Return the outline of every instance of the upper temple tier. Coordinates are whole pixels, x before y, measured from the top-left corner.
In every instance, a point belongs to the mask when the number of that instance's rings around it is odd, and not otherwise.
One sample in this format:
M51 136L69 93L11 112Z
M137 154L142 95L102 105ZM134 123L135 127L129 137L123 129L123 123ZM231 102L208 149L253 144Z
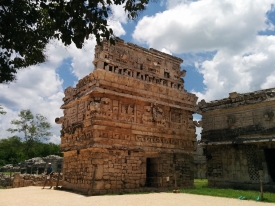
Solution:
M96 46L94 58L94 71L82 79L77 83L76 88L69 87L65 91L64 103L60 109L64 109L64 117L55 119L57 123L62 123L61 140L61 147L62 151L76 150L87 148L98 148L121 149L145 151L192 152L196 146L196 137L192 114L196 112L197 108L196 103L197 99L196 95L189 93L184 89L183 80L181 77L185 76L186 70L180 71L180 65L184 60L153 49L148 50L133 44L118 39L115 45L111 45L108 41L104 41L101 45Z

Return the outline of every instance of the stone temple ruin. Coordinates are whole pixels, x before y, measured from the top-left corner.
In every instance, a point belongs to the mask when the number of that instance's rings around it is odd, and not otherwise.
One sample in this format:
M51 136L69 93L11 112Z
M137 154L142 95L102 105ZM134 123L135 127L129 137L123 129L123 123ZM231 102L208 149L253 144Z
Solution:
M203 128L201 141L206 150L207 166L207 173L209 186L238 188L251 189L259 189L259 183L261 179L265 190L275 190L275 172L275 118L274 114L275 110L275 88L268 89L244 94L230 93L228 98L209 102L207 103L203 100L198 104L202 113L202 124Z
M4 166L0 168L0 172L19 172L22 174L39 174L44 173L44 172L47 167L48 163L51 163L53 168L54 173L55 172L62 171L62 166L63 158L59 156L55 155L49 155L45 157L35 157L21 162L17 164L9 164Z
M196 147L196 137L192 114L196 112L196 105L197 97L184 89L182 78L186 71L180 71L180 65L183 61L179 58L151 49L147 50L136 45L118 39L115 45L111 45L106 41L95 48L94 71L79 81L75 88L70 87L65 90L64 104L60 108L64 110L64 116L56 119L56 122L62 124L61 137L61 149L64 154L63 167L63 173L64 177L63 188L70 189L90 195L129 191L141 191L151 187L163 189L178 187L193 187L193 152Z

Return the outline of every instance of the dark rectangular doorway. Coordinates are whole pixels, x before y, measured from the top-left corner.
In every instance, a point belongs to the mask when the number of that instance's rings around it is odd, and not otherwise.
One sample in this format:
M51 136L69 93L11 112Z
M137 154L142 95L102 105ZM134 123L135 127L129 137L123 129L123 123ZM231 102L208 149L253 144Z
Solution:
M149 187L157 187L158 185L158 159L156 158L147 158L146 161L146 186Z
M275 181L275 149L267 149L263 150L265 151L265 158L267 163L268 171L270 176L274 183Z

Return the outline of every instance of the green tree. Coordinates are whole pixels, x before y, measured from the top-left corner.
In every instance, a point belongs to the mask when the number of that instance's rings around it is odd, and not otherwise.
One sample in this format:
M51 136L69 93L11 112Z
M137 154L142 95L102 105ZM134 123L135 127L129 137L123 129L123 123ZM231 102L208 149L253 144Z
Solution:
M46 61L45 60L44 49L49 40L53 38L60 39L66 45L70 45L73 41L78 48L82 48L86 38L89 39L92 33L95 37L97 42L100 43L104 37L114 43L115 38L112 29L108 27L107 20L112 12L112 5L120 5L124 4L124 9L127 14L129 19L135 19L141 11L145 10L149 0L60 0L2 0L0 6L0 83L7 83L13 81L18 69Z
M19 137L15 136L4 139L1 139L0 142L0 166L2 166L8 164L15 164L20 162L26 159L27 157L24 152L24 146Z
M48 140L48 137L52 135L50 131L51 126L50 124L45 117L39 114L37 114L34 116L30 110L21 110L18 116L19 116L19 120L14 120L10 122L15 126L15 130L14 128L10 128L6 131L8 131L12 133L16 132L23 133L23 141L25 144L25 149L27 157L30 158L34 155L34 148L36 143L41 141L44 140Z
M54 23L50 19L47 11L39 7L38 1L20 0L3 0L0 5L0 43L1 50L0 51L0 83L7 83L14 80L18 69L39 63L44 62L45 60L44 50L46 45L52 37L54 33L53 27Z
M3 115L7 113L4 111L2 106L0 104L0 114Z
M45 143L40 142L36 143L36 144L34 148L34 152L36 157L44 157L50 155L55 155L62 156L62 153L60 153L60 146L56 144L49 142L51 143Z
M32 148L31 149L32 156L29 156L26 152L27 143L22 141L21 141L20 137L16 136L15 136L3 139L0 140L0 167L3 166L7 164L17 164L27 159L35 157L44 157L50 155L57 155L62 156L62 153L60 153L60 149L59 145L52 143L36 142L34 143Z

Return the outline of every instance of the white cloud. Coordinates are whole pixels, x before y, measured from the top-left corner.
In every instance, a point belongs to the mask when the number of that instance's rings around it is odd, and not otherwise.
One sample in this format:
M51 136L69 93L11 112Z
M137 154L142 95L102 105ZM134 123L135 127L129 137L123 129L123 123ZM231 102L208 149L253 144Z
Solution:
M272 22L268 19L266 15L268 11L274 12L273 0L237 1L230 0L222 1L209 0L193 1L187 1L171 0L166 3L167 10L152 16L143 17L138 23L133 34L133 38L140 43L145 43L154 48L159 49L165 48L173 53L182 54L190 54L215 52L213 57L198 61L194 61L194 65L203 76L205 87L204 91L195 92L199 97L208 100L206 101L227 97L229 92L235 91L240 92L247 92L275 86L274 76L275 54L275 36L259 36L259 31L264 31L274 29Z
M120 22L111 20L108 20L108 24L110 24L110 28L112 28L114 35L117 36L125 35L126 33L122 26Z
M112 20L119 21L117 22L123 23L127 23L127 14L124 9L125 4L121 4L123 5L113 5L111 6L112 14L110 18Z
M194 1L190 0L167 0L166 3L166 8L169 9L173 8L179 5L180 4L188 4Z
M202 74L204 78L204 84L207 86L206 91L196 93L201 99L212 100L227 97L229 93L234 91L241 93L253 91L266 88L275 87L275 72L275 50L269 48L275 45L275 36L258 36L255 41L241 51L234 54L229 51L220 49L212 60L204 61L200 66L199 70Z
M112 29L114 33L115 36L119 36L127 34L125 33L127 32L123 29L122 24L122 23L125 24L127 23L127 14L124 10L124 8L123 8L125 4L121 4L123 5L112 5L111 7L112 13L110 17L108 19L108 23Z
M71 63L73 74L79 79L81 79L82 78L93 71L94 67L93 62L92 64L94 57L94 50L96 43L95 39L91 39L85 43L85 45L82 49L78 49L74 46L70 46L70 47L69 51L72 58L72 65Z
M7 113L6 115L2 115L0 121L0 138L5 138L14 135L6 131L7 129L13 126L9 123L18 117L19 111L25 109L29 109L35 114L39 113L46 117L49 123L50 122L52 126L52 130L51 131L55 134L59 134L60 126L55 124L54 118L62 115L62 111L59 109L62 102L63 95L62 82L56 74L53 68L46 67L47 63L39 66L34 66L28 69L25 69L19 72L17 76L18 80L16 82L9 85L0 85L1 91L0 103L4 108ZM57 142L56 138L54 142L58 143Z
M240 49L246 44L254 40L258 31L266 29L270 27L266 22L267 20L266 13L271 7L272 0L268 1L228 1L203 0L205 1L201 1L191 2L187 5L185 1L163 12L150 17L146 16L139 21L133 34L133 38L139 42L145 43L149 44L152 48L160 49L164 47L168 49L173 53L212 51L221 48L227 48L235 50Z
M196 127L196 132L195 132L197 140L200 140L201 138L202 127ZM201 115L195 114L193 116L193 121L201 121Z
M261 86L262 89L267 89L268 88L275 87L275 72L273 72L270 76L266 77L266 80Z
M172 55L172 54L168 49L164 48L162 48L161 51L168 54Z

